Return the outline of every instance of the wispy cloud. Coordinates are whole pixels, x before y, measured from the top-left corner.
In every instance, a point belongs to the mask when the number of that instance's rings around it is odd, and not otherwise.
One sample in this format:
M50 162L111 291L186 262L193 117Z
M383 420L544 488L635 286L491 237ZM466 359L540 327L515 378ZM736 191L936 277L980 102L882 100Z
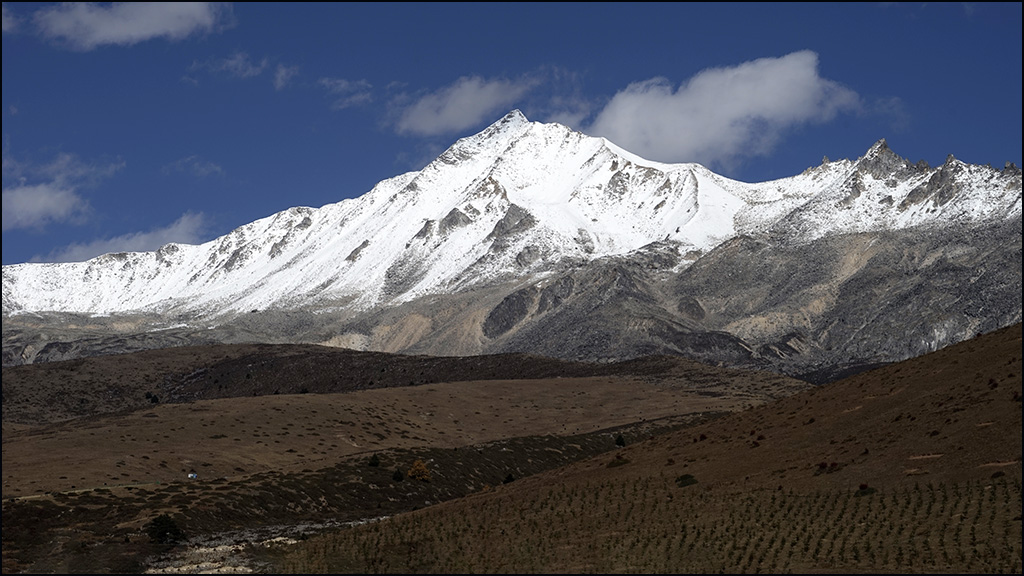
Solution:
M121 252L141 252L155 250L168 243L197 244L202 242L208 226L206 217L201 213L186 213L170 225L145 232L137 232L106 239L101 239L86 243L75 243L50 253L47 257L36 257L32 261L59 262L75 262L88 260L103 254Z
M656 78L632 84L618 93L603 107L589 126L584 126L585 132L605 137L626 149L651 159L666 161L693 161L711 165L732 162L743 156L768 154L787 129L804 124L830 121L839 113L858 110L861 105L859 96L853 91L819 75L817 53L802 50L779 58L763 58L731 67L704 70L677 88L665 78Z
M869 102L866 107L868 113L888 119L891 130L896 133L904 133L910 129L911 117L903 100L898 97L885 97L883 98L877 98Z
M94 3L72 3L68 2L40 10L33 15L34 23L44 37L65 43L72 49L86 51L105 45L130 45L157 38L180 40L194 34L211 32L227 26L231 19L231 4L200 2L154 2L102 4Z
M16 161L9 155L5 144L3 155L2 231L20 229L43 228L52 223L75 221L84 219L89 210L89 204L77 191L82 188L92 186L124 167L123 160L105 164L88 164L71 154L61 153L50 163L43 165L28 164Z
M175 173L186 173L201 178L212 176L222 176L226 173L221 166L213 162L203 159L196 155L191 155L167 164L162 167L161 172L165 175L169 175Z
M222 74L236 78L249 78L261 75L270 66L267 57L255 62L247 52L237 52L228 57L203 61L195 61L189 68L190 72L205 70L217 74Z
M561 68L548 66L541 69L539 73L544 79L544 84L548 86L549 97L538 106L537 101L531 102L527 107L530 118L550 122L555 122L573 127L580 126L594 111L596 104L592 97L586 95L584 87L584 78L582 74Z
M6 3L2 3L2 33L5 34L13 32L18 28L19 22L18 18L9 11Z
M395 127L398 133L426 136L433 136L460 131L477 125L498 113L507 111L538 83L536 79L528 78L517 80L501 79L486 79L476 76L460 78L452 84L419 97L411 104L402 106Z
M275 63L273 59L266 57L255 59L246 52L240 51L224 58L212 58L204 60L196 60L188 67L186 75L182 76L182 81L198 86L200 82L197 73L206 73L211 75L237 79L249 79L263 76L267 72L275 89L279 91L287 87L299 72L299 66L291 66L281 63Z
M278 64L275 71L273 83L276 90L281 90L288 86L292 79L299 73L299 66L287 66L280 64Z
M357 80L353 81L340 78L323 77L318 80L318 84L327 91L332 100L331 109L339 110L370 102L373 98L372 86L367 80Z

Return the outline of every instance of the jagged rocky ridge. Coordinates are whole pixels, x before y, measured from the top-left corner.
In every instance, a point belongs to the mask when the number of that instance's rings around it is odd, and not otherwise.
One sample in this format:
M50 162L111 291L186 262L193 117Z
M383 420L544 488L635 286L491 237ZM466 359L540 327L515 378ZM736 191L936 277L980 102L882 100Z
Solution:
M515 351L586 360L619 359L658 353L680 354L724 364L769 367L795 374L904 359L1021 320L1021 172L1012 164L1002 170L965 164L951 157L939 168L907 162L880 140L860 160L827 161L794 177L751 185L721 177L698 165L654 163L560 125L531 123L516 110L475 136L460 140L423 170L385 180L364 196L318 209L292 208L200 246L169 245L153 253L111 254L84 263L6 265L3 270L4 364L193 341L303 341L367 349L447 355Z

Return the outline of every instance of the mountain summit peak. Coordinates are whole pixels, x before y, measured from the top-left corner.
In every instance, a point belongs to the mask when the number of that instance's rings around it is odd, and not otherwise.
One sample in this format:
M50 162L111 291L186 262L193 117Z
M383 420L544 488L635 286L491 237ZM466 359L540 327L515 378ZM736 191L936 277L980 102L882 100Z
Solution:
M503 124L511 122L529 122L528 118L518 109L513 109L504 116L498 121L499 124Z
M867 152L865 156L871 156L881 154L887 151L891 152L891 149L889 147L885 138L881 138L872 145Z
M515 135L527 130L531 123L520 110L514 109L478 133L461 139L453 145L453 148L467 145L474 148L484 144L485 142L492 141L496 138L503 138L509 135Z
M862 158L858 162L862 170L872 175L877 178L884 178L907 169L910 167L910 162L897 154L888 146L886 139L882 138L872 145Z

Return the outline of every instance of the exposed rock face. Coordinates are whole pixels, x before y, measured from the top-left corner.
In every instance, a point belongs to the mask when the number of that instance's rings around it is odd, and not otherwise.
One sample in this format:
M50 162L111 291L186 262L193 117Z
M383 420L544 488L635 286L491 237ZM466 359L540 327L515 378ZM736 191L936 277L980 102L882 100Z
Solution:
M511 293L503 299L500 304L491 310L481 327L484 335L491 339L496 338L508 332L525 319L533 306L537 290L533 286Z
M5 266L3 271L4 365L197 342L313 342L395 352L459 355L515 351L581 360L615 360L651 354L678 354L720 364L769 368L794 374L831 372L908 358L1021 320L1021 171L1012 165L999 171L950 159L936 169L901 158L879 140L860 160L827 161L792 178L757 184L731 181L694 164L669 165L643 161L603 140L590 138L561 126L530 123L516 111L475 136L461 140L423 170L386 180L365 196L318 209L296 208L250 224L202 246L169 245L154 253L112 254L79 264Z

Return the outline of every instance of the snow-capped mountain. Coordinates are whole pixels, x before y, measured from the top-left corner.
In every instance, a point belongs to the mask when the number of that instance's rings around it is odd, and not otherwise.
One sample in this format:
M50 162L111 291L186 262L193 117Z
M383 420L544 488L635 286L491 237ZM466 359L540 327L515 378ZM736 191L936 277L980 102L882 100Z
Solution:
M530 122L516 110L478 134L459 141L423 169L384 180L365 195L319 208L295 207L246 225L201 246L170 244L154 252L108 254L83 263L22 264L3 267L3 315L50 311L99 315L146 313L209 318L254 310L310 308L366 312L436 294L450 294L496 283L551 276L607 257L627 256L655 242L688 256L673 264L677 273L724 242L742 236L764 237L799 244L841 234L972 225L1021 219L1021 172L1014 167L1001 170L961 163L951 157L939 168L910 164L878 141L860 160L827 161L796 176L764 183L743 183L717 175L697 164L665 164L642 159L601 138L590 137L561 125Z
M722 364L773 369L821 381L850 369L904 359L1021 321L1021 170L965 164L951 157L939 168L907 162L880 140L857 160L827 161L793 177L762 183L743 183L717 175L699 165L654 163L558 124L532 123L516 110L475 136L460 140L424 169L384 180L363 196L318 208L293 208L243 226L202 246L169 245L150 253L110 254L82 263L3 266L3 361L6 365L169 346L223 342L304 342L380 351L445 355L523 352L570 359L611 360L654 354L678 354Z

